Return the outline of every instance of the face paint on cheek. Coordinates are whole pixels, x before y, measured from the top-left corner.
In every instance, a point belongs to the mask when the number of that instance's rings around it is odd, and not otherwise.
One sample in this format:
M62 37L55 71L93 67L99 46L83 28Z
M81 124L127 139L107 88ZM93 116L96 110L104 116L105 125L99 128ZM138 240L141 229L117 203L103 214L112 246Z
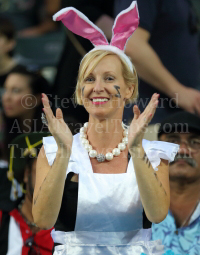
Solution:
M84 97L84 92L85 86L81 89L82 93L82 97Z
M115 90L116 88L117 94L115 94L115 97L121 98L121 95L119 90L120 88L120 86L116 85L114 85Z

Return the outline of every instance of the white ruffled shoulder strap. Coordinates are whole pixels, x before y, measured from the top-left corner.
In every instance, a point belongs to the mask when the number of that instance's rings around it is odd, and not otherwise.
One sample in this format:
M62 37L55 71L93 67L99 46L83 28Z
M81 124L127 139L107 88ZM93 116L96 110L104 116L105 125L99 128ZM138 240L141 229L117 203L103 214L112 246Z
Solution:
M155 171L159 170L158 169L157 167L160 165L161 159L164 159L170 161L168 162L172 162L174 159L179 149L179 145L162 141L150 141L143 139L142 144L142 145L147 156L151 163L151 164Z
M43 143L46 156L48 162L50 166L52 165L56 157L56 153L58 149L57 144L53 136L49 136L47 137L43 137Z
M56 155L58 148L57 144L53 136L49 136L47 137L43 137L43 143L46 156L48 162L50 166L52 165L56 157ZM77 134L73 136L73 141L71 155L69 161L68 169L67 173L72 172L77 173L78 175L79 171L76 164L76 167L73 163L78 162L77 150L79 150L79 146L80 147L78 142L79 136L79 134Z
M159 169L156 168L160 165L161 159L169 160L167 161L172 162L174 159L176 154L177 154L179 147L180 146L172 143L171 143L160 141L150 141L143 139L142 144L145 152L153 167L155 171ZM50 137L44 137L43 139L43 143L45 152L48 162L50 166L52 165L56 157L56 153L58 148L55 140L53 136L48 136ZM82 150L85 148L80 148L80 142L78 141L79 137L79 134L76 134L73 138L72 151L70 159L70 162L78 162L79 160L76 156L77 154L77 150Z

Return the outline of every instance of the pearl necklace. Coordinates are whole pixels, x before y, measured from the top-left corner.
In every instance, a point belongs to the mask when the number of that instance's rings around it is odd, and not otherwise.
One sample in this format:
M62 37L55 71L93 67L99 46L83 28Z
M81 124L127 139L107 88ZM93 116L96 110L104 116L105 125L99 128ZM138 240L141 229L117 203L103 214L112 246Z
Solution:
M80 129L80 137L82 144L84 147L88 152L90 157L92 158L96 158L98 162L104 162L105 160L110 161L112 160L114 156L119 156L121 152L125 150L128 143L128 130L122 122L123 132L124 138L123 136L122 142L118 144L117 148L114 148L112 152L106 153L106 155L102 154L98 154L96 150L94 150L87 139L87 134L86 134L88 127L88 122L84 124L85 125L81 128Z

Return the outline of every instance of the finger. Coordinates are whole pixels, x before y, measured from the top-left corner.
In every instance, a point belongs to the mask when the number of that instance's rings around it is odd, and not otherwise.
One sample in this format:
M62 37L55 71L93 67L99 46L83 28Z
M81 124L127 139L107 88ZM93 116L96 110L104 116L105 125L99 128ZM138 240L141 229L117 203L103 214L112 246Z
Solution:
M133 110L134 115L134 119L138 119L140 115L140 111L137 105L134 105Z
M49 116L54 117L54 115L52 111L51 106L50 107L48 96L47 98L46 94L42 93L42 102L44 107L45 113L46 115L46 112Z
M160 94L154 93L152 96L150 101L145 109L143 113L145 114L143 115L147 115L147 116L151 113L152 109L156 108L157 106L156 104L155 106L157 99L158 101L159 95Z
M158 100L160 95L156 93L152 96L152 99L150 103L150 106L148 110L148 116L150 114L154 114L159 102L159 100Z
M49 100L46 94L42 93L42 102L44 107L49 108L50 108Z
M45 94L42 94L42 101L44 106L43 111L45 114L46 118L48 122L48 125L50 125L52 121L55 117L51 109L48 98Z
M148 116L148 123L151 121L155 114L157 106L158 106L159 101L157 99L153 104L149 112L148 113L147 118Z
M159 102L158 99L160 95L158 94L154 94L152 97L151 101L148 106L148 107L144 113L143 116L144 114L144 125L148 125L151 121L155 114L156 110L157 107Z
M61 109L59 108L57 108L56 111L56 118L59 119L63 119L63 114Z
M158 101L160 95L158 93L154 93L151 100L151 104L153 109L157 107Z

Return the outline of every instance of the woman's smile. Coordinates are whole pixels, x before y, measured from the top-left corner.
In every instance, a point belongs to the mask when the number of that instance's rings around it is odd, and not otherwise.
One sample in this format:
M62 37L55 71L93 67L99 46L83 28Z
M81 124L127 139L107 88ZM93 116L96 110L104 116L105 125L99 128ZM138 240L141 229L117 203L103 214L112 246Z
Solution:
M95 105L99 105L106 104L109 100L109 98L103 97L94 97L90 100L93 102L91 103Z

